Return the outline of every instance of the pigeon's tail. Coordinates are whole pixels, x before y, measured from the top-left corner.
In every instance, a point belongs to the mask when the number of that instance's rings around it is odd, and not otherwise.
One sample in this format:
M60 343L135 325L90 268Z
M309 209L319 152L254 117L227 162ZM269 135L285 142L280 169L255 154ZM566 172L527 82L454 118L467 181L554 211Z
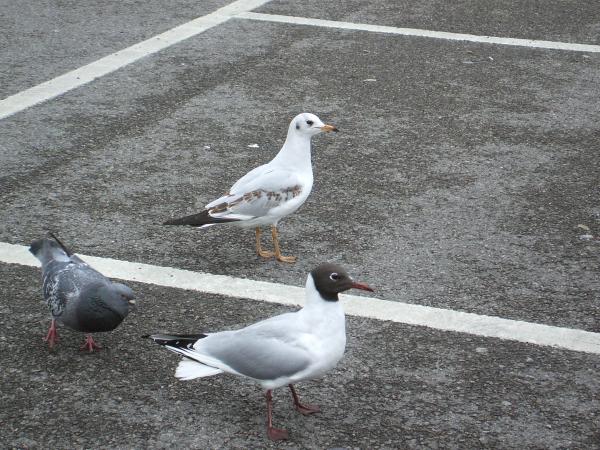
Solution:
M208 210L205 210L199 213L183 217L169 220L163 223L163 225L182 225L195 226L199 227L205 225L212 225L222 223L235 222L241 220L239 219L232 218L214 217L210 215Z
M72 256L73 254L62 242L54 233L50 232L48 232L48 235L54 239L60 246L67 255L68 256Z
M69 262L70 260L68 255L62 247L55 241L51 239L45 238L34 240L30 245L29 250L43 265L53 260Z
M179 354L185 357L179 364L176 370L175 376L182 380L190 380L201 377L205 377L215 375L223 372L222 370L202 363L198 361L194 358L193 346L195 342L207 336L206 334L188 335L175 335L158 334L154 335L147 335L142 337L153 339L157 343L164 346L169 350Z

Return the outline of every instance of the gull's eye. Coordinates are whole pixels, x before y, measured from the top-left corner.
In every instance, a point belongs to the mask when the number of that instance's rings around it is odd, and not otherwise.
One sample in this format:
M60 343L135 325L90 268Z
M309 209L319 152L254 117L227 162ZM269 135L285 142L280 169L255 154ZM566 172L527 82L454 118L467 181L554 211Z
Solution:
M339 274L334 272L335 273L331 273L329 278L333 281L337 281L341 278Z
M307 125L311 126L315 123L311 120L308 120L306 121Z

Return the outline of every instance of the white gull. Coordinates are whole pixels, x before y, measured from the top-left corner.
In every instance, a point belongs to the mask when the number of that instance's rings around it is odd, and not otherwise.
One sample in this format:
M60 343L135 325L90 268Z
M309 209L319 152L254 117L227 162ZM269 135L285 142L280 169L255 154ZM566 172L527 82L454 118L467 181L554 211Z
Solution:
M258 255L265 258L275 257L280 262L295 262L296 256L282 256L278 238L277 225L280 220L296 211L307 199L311 191L313 183L313 176L311 158L311 137L323 132L338 131L335 126L324 124L315 114L303 113L296 116L290 123L286 140L278 154L268 163L253 169L237 181L226 194L206 205L203 212L167 221L163 225L188 225L202 228L222 223L233 223L239 226L255 228L256 250ZM261 244L261 227L271 225L274 252L263 250Z
M319 407L301 404L293 384L303 380L316 378L333 368L344 354L346 341L344 312L338 298L339 293L353 288L372 291L366 284L355 282L342 267L324 262L309 273L306 283L306 303L299 311L275 316L238 330L192 335L157 334L148 336L156 342L185 357L179 364L175 376L185 380L214 375L224 372L252 379L257 382L266 390L267 412L267 433L272 440L287 439L287 431L272 427L272 389L288 385L291 391L296 409L304 415L319 412Z

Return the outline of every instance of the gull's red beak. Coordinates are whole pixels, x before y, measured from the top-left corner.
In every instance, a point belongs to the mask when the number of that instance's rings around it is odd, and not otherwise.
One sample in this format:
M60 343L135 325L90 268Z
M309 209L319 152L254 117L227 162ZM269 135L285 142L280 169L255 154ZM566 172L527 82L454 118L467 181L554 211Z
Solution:
M352 282L351 287L352 288L363 290L367 291L374 292L373 289L366 284L357 282Z

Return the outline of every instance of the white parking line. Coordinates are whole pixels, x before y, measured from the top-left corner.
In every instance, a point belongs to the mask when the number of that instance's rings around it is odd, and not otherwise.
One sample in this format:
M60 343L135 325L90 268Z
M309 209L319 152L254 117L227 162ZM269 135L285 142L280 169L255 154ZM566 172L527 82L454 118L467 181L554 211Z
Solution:
M600 46L594 45L535 40L506 38L443 32L416 29L354 23L278 15L255 13L250 11L266 3L271 0L238 0L211 13L186 23L153 37L38 85L8 97L0 101L0 120L40 103L56 97L130 64L146 56L150 55L221 24L233 18L342 29L441 39L559 50L586 52L600 52Z
M248 10L237 15L236 18L301 25L317 26L330 28L352 30L431 38L450 40L525 47L583 52L600 52L600 45L569 43L550 41L484 36L417 29L354 23L300 17L255 13Z
M574 329L564 328L418 305L389 301L364 296L342 295L345 311L351 315L414 325L424 326L440 330L460 332L480 336L491 337L596 354L600 354L600 334ZM161 286L290 305L299 305L303 303L304 295L304 288L274 283L244 279L125 261L81 255L91 265L109 277ZM0 242L0 262L30 266L39 266L38 261L28 252L28 247Z
M42 102L56 97L134 62L146 56L157 52L223 23L240 13L256 8L268 2L270 0L238 0L211 13L171 29L163 33L102 58L96 61L26 90L19 92L0 101L0 120Z

